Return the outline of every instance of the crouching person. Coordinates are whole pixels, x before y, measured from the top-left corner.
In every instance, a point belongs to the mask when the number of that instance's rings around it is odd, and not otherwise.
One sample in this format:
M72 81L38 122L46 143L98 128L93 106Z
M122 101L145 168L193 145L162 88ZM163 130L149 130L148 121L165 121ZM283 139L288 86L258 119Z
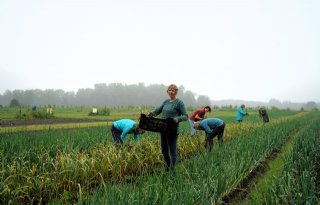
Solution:
M208 148L210 152L211 151L213 144L213 140L215 136L218 136L219 145L221 145L223 142L223 137L225 126L225 122L222 120L218 118L208 118L206 119L205 119L200 122L195 122L194 127L195 129L200 130L204 130L206 135L205 140L205 148Z
M113 142L114 140L115 145L121 145L126 143L126 135L130 133L133 133L133 135L135 142L138 142L140 140L140 136L139 135L144 133L145 132L143 129L139 128L139 124L134 121L135 120L127 119L123 119L116 121L114 121L111 127Z

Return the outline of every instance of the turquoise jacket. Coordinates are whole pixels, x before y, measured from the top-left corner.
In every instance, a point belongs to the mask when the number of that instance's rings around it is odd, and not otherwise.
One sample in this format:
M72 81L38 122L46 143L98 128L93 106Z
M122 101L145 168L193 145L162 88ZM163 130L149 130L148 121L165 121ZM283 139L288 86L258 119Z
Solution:
M114 127L122 132L120 136L120 137L124 144L126 141L126 135L130 133L133 133L134 135L134 139L136 142L140 140L140 136L135 132L134 133L135 125L135 121L134 121L130 119L123 119L116 121L113 123Z
M207 135L210 135L211 134L213 129L215 129L215 128L220 126L223 125L224 121L220 119L216 118L207 118L203 120L199 123L200 130L201 129L205 131Z
M247 113L243 110L241 106L239 108L238 106L236 119L239 120L243 120L244 117Z

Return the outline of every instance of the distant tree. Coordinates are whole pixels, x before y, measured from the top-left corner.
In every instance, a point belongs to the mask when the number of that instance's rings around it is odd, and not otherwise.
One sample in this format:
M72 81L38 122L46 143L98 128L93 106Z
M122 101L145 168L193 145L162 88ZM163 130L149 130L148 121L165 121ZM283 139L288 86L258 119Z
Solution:
M190 91L185 91L184 96L183 95L182 99L184 102L186 106L196 107L196 105L197 103L193 93Z
M13 98L10 102L10 107L19 107L20 105L19 101L18 100L14 98L14 100Z
M213 109L219 109L219 106L215 105L213 105Z
M21 106L32 106L36 105L37 107L49 105L49 104L57 106L89 106L93 105L110 107L129 106L159 106L163 100L168 97L166 91L168 85L158 84L152 84L146 87L143 82L136 85L129 85L118 83L104 84L106 83L94 84L94 89L88 88L80 89L76 92L66 92L60 89L56 90L51 89L43 90L36 89L23 91L23 90L6 91L3 95L0 95L0 104L6 106L10 106L10 101L16 98ZM183 86L179 86L179 98L183 99L186 106L210 105L210 102L206 96L200 97L197 102L194 94L190 91L186 90Z
M197 101L198 106L207 106L205 105L211 106L211 102L209 97L205 95L199 95Z
M315 102L311 101L310 101L306 103L305 108L307 110L313 110L317 108L317 104Z
M275 99L271 99L269 100L269 104L272 108L273 107L281 108L282 106L282 104L279 100Z

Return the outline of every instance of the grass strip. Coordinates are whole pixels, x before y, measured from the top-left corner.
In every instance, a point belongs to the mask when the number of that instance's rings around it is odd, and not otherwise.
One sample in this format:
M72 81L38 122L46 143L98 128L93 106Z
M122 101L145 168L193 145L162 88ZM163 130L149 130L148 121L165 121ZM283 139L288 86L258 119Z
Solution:
M242 205L255 204L258 199L261 198L262 195L267 192L271 182L275 179L275 178L280 177L281 173L282 170L288 155L292 152L293 148L293 145L296 138L303 129L300 129L298 132L288 139L288 140L280 150L278 153L273 153L269 162L266 162L265 166L266 170L262 170L259 174L258 172L257 176L255 180L254 178L247 189L247 196L243 199L239 201L235 201L231 204L237 205L241 204ZM274 157L276 158L271 158Z
M82 123L79 122L75 123L64 123L60 124L42 125L28 125L24 126L6 127L0 127L0 133L8 133L21 132L38 131L57 130L61 129L65 129L84 128L91 127L106 126L111 125L111 122L88 122Z

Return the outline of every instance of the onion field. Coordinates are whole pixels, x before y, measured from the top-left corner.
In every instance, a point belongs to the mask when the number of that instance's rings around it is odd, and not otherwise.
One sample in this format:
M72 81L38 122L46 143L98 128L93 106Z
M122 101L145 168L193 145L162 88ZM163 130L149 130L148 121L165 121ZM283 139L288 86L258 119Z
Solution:
M115 147L111 139L111 123L90 125L91 124L78 124L58 127L52 126L44 126L34 129L26 128L0 128L0 204L140 204L280 204L320 204L320 113L316 111L308 112L284 110L269 110L270 123L263 123L256 110L251 110L249 116L240 124L235 121L235 110L218 110L211 113L207 117L217 117L226 121L226 127L223 146L219 146L216 140L212 151L208 152L203 146L204 132L198 131L196 137L190 137L190 130L188 121L181 123L178 144L179 161L175 171L166 172L160 148L160 133L146 132L138 143L133 142L133 136L127 134L128 144L120 148ZM139 112L132 111L119 116L138 120ZM266 181L263 186L259 185L262 180ZM272 166L270 165L278 159L279 162Z

